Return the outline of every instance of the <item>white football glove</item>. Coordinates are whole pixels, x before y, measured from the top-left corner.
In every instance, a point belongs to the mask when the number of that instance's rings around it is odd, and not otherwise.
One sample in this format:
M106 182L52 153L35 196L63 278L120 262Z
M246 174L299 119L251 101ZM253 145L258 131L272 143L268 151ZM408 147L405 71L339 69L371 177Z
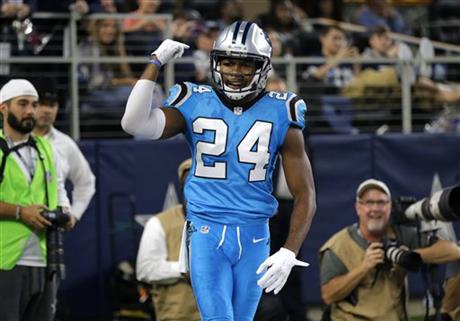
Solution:
M294 266L301 266L306 267L310 264L296 259L295 253L285 248L281 248L279 251L269 257L261 264L256 272L258 274L262 273L266 268L267 270L264 275L258 280L257 284L268 293L274 290L274 294L278 294L281 290L286 282L291 271Z
M168 39L165 39L155 51L151 53L151 56L155 55L157 60L163 65L167 63L174 58L178 58L182 56L185 49L189 49L190 47L183 43Z

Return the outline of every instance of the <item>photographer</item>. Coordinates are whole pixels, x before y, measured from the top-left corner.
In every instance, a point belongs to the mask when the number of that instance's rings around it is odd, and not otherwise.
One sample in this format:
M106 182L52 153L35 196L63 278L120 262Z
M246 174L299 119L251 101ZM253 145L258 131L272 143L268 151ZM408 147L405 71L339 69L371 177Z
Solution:
M136 274L138 280L153 284L153 296L156 318L160 320L171 320L180 321L201 320L190 283L180 272L179 261L182 232L185 220L185 211L186 205L185 200L182 196L182 203L168 209L154 216L146 223L142 236L138 252ZM192 164L192 159L187 159L178 166L178 178L181 195Z
M36 136L42 136L49 140L53 146L60 160L60 166L63 172L62 175L64 182L67 178L72 184L72 202L71 206L72 210L68 227L71 228L81 219L89 204L95 192L95 177L91 170L88 162L76 143L71 137L55 128L54 124L59 111L59 101L55 84L51 81L42 79L41 86L37 86L39 89L39 98L38 105L36 109L36 124L33 130L32 134Z
M30 134L35 124L35 110L38 103L38 94L33 85L25 79L12 79L0 89L0 110L3 121L3 129L0 133L0 289L0 321L52 320L55 308L57 281L56 274L47 273L47 230L52 228L54 220L45 219L44 215L62 207L64 212L68 212L69 204L58 167L53 148L47 140L39 137L34 138Z
M422 262L429 263L442 263L458 260L460 256L460 248L454 243L443 240L436 241L433 245L426 247L418 242L418 236L415 228L390 224L391 204L391 195L386 183L373 179L368 179L358 186L355 207L358 217L358 223L345 228L334 235L320 248L321 291L324 302L330 306L330 320L407 320L405 283L406 283L406 269L416 269Z

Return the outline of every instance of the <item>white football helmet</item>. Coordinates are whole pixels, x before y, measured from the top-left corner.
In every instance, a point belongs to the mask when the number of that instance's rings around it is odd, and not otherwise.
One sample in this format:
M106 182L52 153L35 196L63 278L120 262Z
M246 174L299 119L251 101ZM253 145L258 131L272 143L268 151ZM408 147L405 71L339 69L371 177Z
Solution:
M246 21L237 21L223 30L214 43L210 56L211 70L211 74L216 90L223 94L232 101L239 101L251 95L255 96L264 90L269 71L271 70L271 62L272 46L267 34L255 23ZM236 89L231 88L224 83L222 75L218 61L229 58L248 59L255 61L256 65L256 70L250 83L246 86L242 88Z

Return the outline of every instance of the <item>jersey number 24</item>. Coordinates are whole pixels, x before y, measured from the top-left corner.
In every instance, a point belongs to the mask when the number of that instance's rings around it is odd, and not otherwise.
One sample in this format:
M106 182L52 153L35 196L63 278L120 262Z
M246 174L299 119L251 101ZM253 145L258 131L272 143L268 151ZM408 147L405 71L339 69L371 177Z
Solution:
M224 161L215 161L213 165L205 165L203 159L203 155L208 155L218 157L222 155L226 152L228 135L228 125L221 119L206 118L200 117L193 122L193 132L197 134L202 134L206 131L214 131L214 142L199 141L196 145L196 163L195 176L199 177L219 179L227 179L227 163ZM267 170L265 166L269 163L270 155L269 149L272 127L272 123L260 121L256 121L249 130L237 146L238 161L242 163L253 164L253 168L249 172L249 181L253 182L265 180Z

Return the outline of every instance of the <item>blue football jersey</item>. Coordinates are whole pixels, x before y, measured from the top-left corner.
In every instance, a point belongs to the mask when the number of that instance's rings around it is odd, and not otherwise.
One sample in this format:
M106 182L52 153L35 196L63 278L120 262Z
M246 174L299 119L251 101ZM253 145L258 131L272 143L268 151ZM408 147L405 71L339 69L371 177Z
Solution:
M181 83L172 87L166 100L164 106L178 109L184 117L186 124L185 135L190 148L193 162L185 187L184 193L187 201L187 215L227 224L248 224L266 220L275 213L278 204L272 193L272 175L278 153L284 142L288 129L292 126L304 129L306 105L300 97L292 93L267 92L251 106L245 109L238 107L230 108L224 105L212 87L190 83Z

